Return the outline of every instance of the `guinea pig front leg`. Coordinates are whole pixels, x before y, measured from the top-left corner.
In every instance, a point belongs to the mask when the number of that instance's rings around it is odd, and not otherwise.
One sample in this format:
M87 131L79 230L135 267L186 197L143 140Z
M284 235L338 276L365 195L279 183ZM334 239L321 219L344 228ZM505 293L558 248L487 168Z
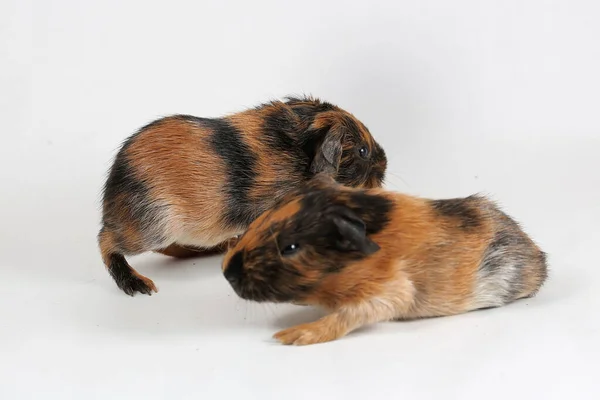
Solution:
M342 305L331 313L314 322L299 325L280 331L273 337L283 344L290 345L306 345L326 342L336 340L365 325L392 320L407 313L413 303L415 291L411 282L407 279L403 279L394 284L392 290L383 292L379 295L353 303Z

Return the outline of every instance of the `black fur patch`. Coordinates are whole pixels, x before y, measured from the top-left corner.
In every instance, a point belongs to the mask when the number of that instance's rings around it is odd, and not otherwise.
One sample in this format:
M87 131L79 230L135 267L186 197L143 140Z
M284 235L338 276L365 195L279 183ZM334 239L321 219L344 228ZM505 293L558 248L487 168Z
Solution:
M126 153L129 147L144 128L143 128L126 139L123 143L113 163L103 189L103 195L104 201L109 203L119 194L129 192L138 192L143 194L147 194L147 188L139 180L134 177L126 156ZM150 126L156 122L146 125ZM106 204L105 202L105 211L106 211Z
M349 207L361 217L365 223L367 234L372 235L380 232L387 226L391 219L391 214L393 207L393 202L389 198L379 195L373 195L363 191L359 191L355 192L351 192L350 198Z
M132 297L137 292L152 295L152 290L144 281L134 274L132 269L125 259L123 255L119 254L114 254L110 256L110 264L108 268L110 274L113 278L119 288Z
M257 175L256 169L257 161L257 156L243 140L241 132L224 119L207 119L194 117L194 121L212 130L211 141L214 150L224 161L227 166L227 173L228 181L226 189L227 199L227 209L224 214L224 223L232 227L246 227L257 217L260 212L254 205L249 197L249 192L253 186Z
M440 200L434 200L430 201L432 208L438 212L442 216L456 219L459 223L461 228L466 230L478 228L481 224L481 219L475 207L470 204L471 198L467 196L467 198L446 199Z
M267 151L272 151L278 155L286 154L293 159L293 167L296 171L289 171L294 175L300 175L307 179L311 177L309 170L310 162L314 156L314 147L312 150L312 155L304 148L306 139L303 134L302 125L294 114L289 109L281 108L275 108L265 119L263 127L263 139Z
M229 282L233 283L237 281L242 277L243 271L243 252L239 251L233 255L228 263L227 267L224 272L225 277Z
M158 214L162 207L154 202L150 194L147 184L136 176L135 172L131 166L127 156L128 149L131 145L144 130L161 123L161 119L151 123L126 139L118 153L111 168L103 190L103 226L116 232L118 238L120 225L124 221L117 221L112 218L116 210L125 210L130 216L127 222L135 224L141 232L148 233L157 219ZM125 240L118 240L118 244L123 252L127 254L135 251L126 247ZM162 238L146 238L153 241L160 241Z
M140 221L148 214L149 208L149 192L144 182L136 177L125 155L126 154L119 154L111 170L105 186L104 196L109 202L120 194L124 194L129 200L130 212L133 218ZM137 199L137 204L133 204L133 198Z

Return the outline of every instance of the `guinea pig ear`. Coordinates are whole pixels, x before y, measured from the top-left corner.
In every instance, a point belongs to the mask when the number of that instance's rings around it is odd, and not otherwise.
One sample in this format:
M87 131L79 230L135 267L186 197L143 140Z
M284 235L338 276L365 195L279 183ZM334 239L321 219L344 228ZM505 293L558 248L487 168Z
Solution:
M314 174L322 172L335 176L338 170L342 154L342 145L343 133L340 128L333 127L327 131L324 138L315 152L315 155L310 167L310 171Z
M336 227L339 234L343 238L335 244L337 248L344 251L359 251L365 255L369 255L374 253L380 249L379 245L366 236L366 226L363 220L351 210L346 207L336 207L331 215L332 221Z

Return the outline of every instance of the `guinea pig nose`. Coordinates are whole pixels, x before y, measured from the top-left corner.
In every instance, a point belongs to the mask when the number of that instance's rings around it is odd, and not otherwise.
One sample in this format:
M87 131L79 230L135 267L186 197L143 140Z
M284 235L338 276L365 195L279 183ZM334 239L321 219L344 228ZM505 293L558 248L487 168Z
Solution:
M239 251L233 255L228 264L224 272L225 277L230 283L234 283L240 279L243 272L243 255L241 251Z

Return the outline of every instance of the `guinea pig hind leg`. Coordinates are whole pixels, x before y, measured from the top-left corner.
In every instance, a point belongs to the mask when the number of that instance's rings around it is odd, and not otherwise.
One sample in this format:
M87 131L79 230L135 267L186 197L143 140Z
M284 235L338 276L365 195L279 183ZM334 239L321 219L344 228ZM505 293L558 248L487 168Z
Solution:
M119 244L118 240L115 239L116 235L105 227L103 227L98 236L100 248L105 266L119 288L132 297L137 292L150 295L154 292L159 292L152 280L140 274L129 265L125 258L124 253L131 254L137 254L142 252L142 250L134 251L130 248L125 251L123 249L123 243Z

